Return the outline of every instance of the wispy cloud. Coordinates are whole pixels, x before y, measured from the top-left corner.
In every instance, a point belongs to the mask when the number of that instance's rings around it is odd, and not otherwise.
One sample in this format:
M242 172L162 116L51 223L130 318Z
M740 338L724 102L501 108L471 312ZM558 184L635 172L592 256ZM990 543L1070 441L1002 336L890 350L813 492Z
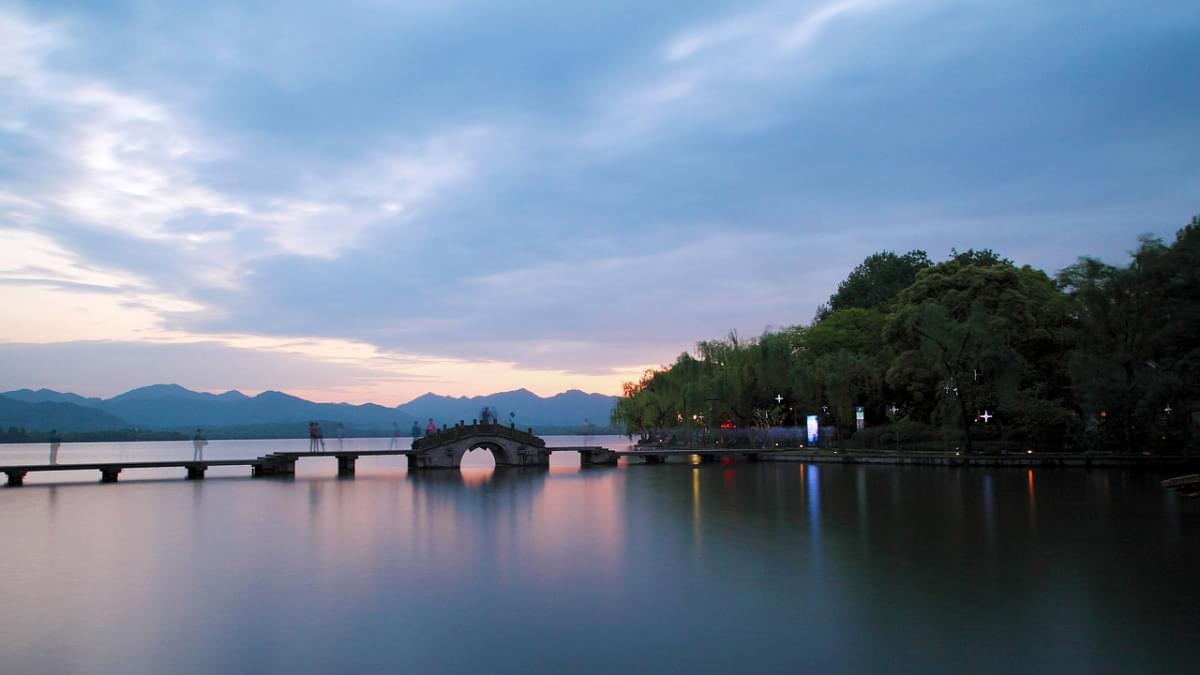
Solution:
M893 8L900 0L836 0L812 3L771 3L745 8L715 22L692 27L667 40L660 51L661 62L639 72L632 81L606 95L603 116L590 136L594 145L646 142L647 134L664 131L670 132L700 121L701 128L714 126L737 127L744 124L774 98L771 88L792 88L831 62L821 59L820 40L835 30L853 32L853 19ZM907 2L911 12L929 2Z
M249 258L277 252L326 258L355 243L360 233L374 224L411 214L446 189L470 175L473 150L483 142L488 130L477 127L453 128L416 139L381 140L378 148L346 165L312 171L300 166L282 169L296 174L286 193L248 195L223 191L206 184L200 175L213 164L243 164L257 160L219 140L217 133L168 104L139 93L126 92L94 76L74 74L54 67L53 55L70 47L71 39L57 26L38 24L13 13L0 12L0 26L5 42L0 90L17 106L5 118L14 135L21 136L56 159L54 182L38 182L35 175L24 178L16 221L35 210L142 239L172 241L184 250L202 254L208 244L222 257ZM39 110L52 110L59 122L51 132L30 122ZM208 229L178 227L178 222L207 218ZM253 238L274 248L245 250L237 245Z

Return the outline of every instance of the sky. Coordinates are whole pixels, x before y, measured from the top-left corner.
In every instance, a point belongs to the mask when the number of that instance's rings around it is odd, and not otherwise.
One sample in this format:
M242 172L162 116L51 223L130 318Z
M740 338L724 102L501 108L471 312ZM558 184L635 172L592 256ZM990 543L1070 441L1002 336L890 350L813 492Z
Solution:
M1170 239L1200 208L1200 2L839 0L772 2L379 2L0 2L0 388L44 387L106 397L145 383L171 382L206 391L278 389L313 399L398 404L426 392L473 395L525 387L545 396L571 388L614 394L646 368L668 363L699 340L808 322L852 267L874 251L924 249L937 261L954 249L991 248L1015 261L1054 272L1086 254L1121 263L1143 233Z

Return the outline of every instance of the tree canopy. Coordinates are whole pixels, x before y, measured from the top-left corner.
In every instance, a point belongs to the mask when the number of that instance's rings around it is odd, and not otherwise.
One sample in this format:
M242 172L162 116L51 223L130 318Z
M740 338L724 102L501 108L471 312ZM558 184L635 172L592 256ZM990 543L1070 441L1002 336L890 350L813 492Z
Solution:
M1196 217L1169 243L1145 237L1124 267L1085 257L1053 276L986 250L952 251L948 259L934 264L923 251L874 253L852 270L811 324L793 326L746 340L733 332L723 339L700 342L668 367L647 371L638 383L628 383L612 421L648 438L662 430L799 424L811 413L845 439L856 435L855 408L863 407L869 426L902 425L908 435L949 438L968 454L1001 439L1035 450L1195 451L1200 367L1200 217ZM870 429L855 437L870 439Z
M883 307L892 301L900 292L914 282L918 273L932 265L924 250L914 250L900 256L892 251L882 251L869 256L853 270L839 285L838 289L830 298L827 305L818 308L818 318L822 318L830 312L851 308L872 309Z

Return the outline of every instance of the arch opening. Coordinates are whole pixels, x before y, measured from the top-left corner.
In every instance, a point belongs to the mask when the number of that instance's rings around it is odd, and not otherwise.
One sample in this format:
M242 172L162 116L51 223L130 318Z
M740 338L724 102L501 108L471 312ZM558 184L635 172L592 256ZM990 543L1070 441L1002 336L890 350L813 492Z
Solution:
M481 446L477 446L468 449L464 454L460 462L460 468L480 468L493 469L500 464L499 459L495 450L491 448Z

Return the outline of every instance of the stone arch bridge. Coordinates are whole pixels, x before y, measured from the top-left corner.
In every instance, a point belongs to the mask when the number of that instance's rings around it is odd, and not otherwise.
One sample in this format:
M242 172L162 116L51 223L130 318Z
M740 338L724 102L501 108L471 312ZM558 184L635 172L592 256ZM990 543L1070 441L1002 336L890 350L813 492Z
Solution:
M497 467L548 466L551 452L558 450L580 451L584 464L616 464L616 454L604 448L547 448L545 441L528 430L520 430L511 425L507 427L499 424L480 424L474 421L470 426L460 421L456 426L444 428L436 434L413 440L412 449L407 452L409 469L438 468L459 468L463 455L474 449L481 448L492 452Z

